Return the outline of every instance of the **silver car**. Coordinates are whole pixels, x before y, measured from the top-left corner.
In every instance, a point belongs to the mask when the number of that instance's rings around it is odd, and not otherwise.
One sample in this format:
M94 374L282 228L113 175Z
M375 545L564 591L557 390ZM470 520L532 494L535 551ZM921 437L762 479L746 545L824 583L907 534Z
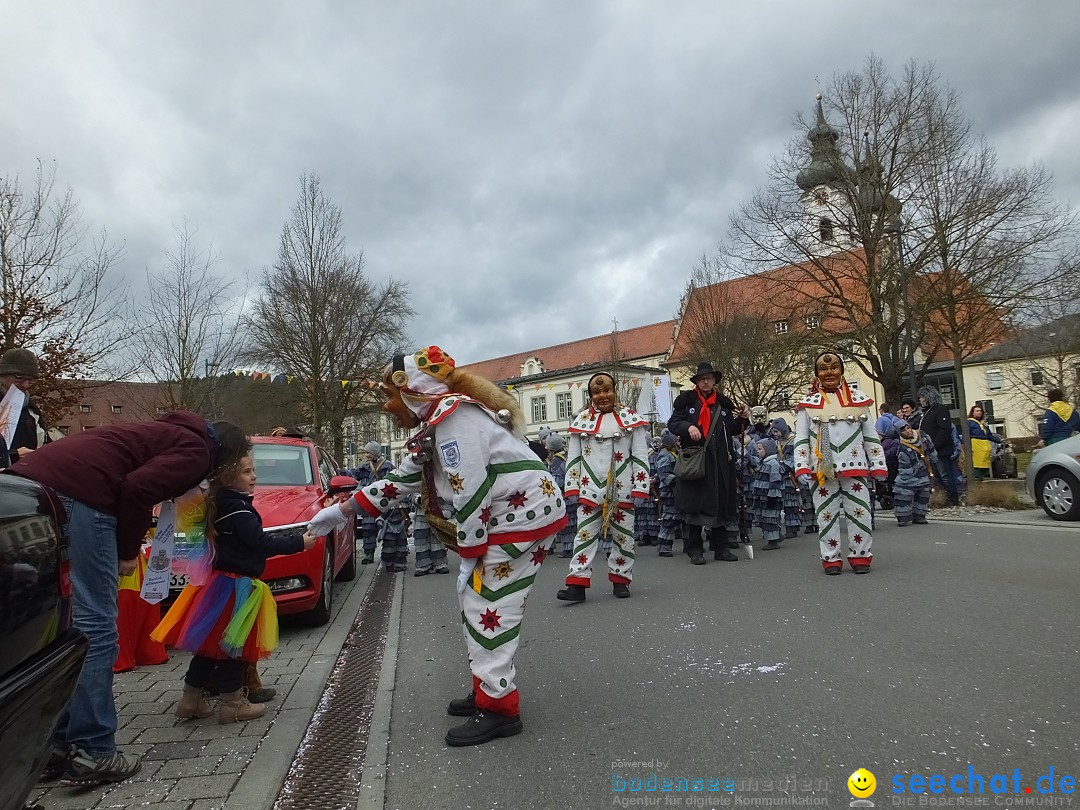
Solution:
M1054 520L1080 520L1080 434L1035 451L1026 472L1026 487L1029 495Z

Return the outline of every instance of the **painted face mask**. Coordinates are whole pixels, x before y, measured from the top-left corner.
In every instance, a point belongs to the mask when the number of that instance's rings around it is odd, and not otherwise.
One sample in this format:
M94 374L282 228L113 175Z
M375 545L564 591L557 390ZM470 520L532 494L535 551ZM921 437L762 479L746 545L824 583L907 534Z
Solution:
M766 408L759 406L753 406L750 411L752 421L756 424L763 425L768 421L768 414Z

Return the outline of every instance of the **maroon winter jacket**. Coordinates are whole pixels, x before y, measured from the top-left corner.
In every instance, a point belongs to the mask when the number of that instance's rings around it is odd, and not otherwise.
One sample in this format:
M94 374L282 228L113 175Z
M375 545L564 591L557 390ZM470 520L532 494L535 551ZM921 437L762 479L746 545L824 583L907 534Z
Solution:
M48 486L57 492L117 518L117 543L120 560L135 559L152 521L152 508L160 502L183 495L209 475L217 448L207 423L200 415L177 410L150 421L124 423L99 427L44 445L13 465L8 471Z

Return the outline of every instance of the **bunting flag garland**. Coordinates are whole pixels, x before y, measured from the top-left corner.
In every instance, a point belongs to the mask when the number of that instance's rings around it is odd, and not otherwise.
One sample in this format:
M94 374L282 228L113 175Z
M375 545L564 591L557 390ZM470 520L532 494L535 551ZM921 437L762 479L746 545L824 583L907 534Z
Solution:
M300 380L300 376L281 373L273 374L269 372L255 371L243 369L235 369L226 375L252 379L258 381L265 381L274 384L292 384ZM372 390L378 385L377 381L362 378L354 379L339 379L338 382L343 389L365 386Z

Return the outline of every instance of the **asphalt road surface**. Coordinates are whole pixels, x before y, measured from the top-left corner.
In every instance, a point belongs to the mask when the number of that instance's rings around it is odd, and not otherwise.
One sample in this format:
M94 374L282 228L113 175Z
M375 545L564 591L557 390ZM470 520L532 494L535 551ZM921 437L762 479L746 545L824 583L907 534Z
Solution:
M442 740L446 728L461 721L445 714L446 701L466 694L469 682L452 576L405 577L387 770L386 808L596 808L618 806L849 806L848 775L863 766L877 776L876 807L899 806L892 779L955 773L983 775L988 806L1024 798L1040 774L1080 776L1077 575L1080 564L1080 529L1053 525L1017 527L953 523L899 529L885 512L875 537L873 570L866 576L825 577L818 561L816 537L800 536L772 552L757 551L755 560L693 567L685 556L658 559L655 548L639 549L631 600L615 600L606 581L598 581L583 605L556 602L567 561L549 557L531 594L517 661L524 733L472 748L449 748ZM1010 790L1018 768L1020 794L1006 800L989 794L992 774L1008 774Z

